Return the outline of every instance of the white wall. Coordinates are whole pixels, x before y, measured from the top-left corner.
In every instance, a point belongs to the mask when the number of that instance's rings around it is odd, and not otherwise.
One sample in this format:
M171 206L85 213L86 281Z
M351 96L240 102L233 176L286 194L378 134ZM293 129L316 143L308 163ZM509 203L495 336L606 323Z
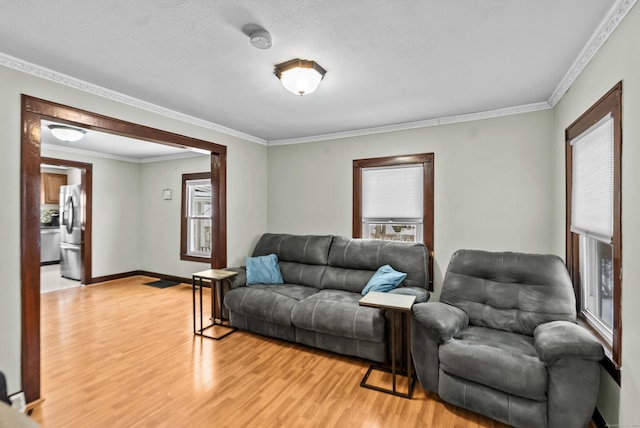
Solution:
M224 145L228 148L227 160L228 260L236 264L247 254L249 248L266 229L267 207L266 200L266 147L205 128L142 110L11 69L0 66L0 148L2 152L0 159L0 199L4 204L0 214L0 243L0 271L2 278L0 285L0 368L7 376L9 393L21 390L20 373L20 351L21 347L20 302L20 176L21 94L25 94L147 126ZM101 275L105 270L96 265L94 275ZM103 256L118 259L117 255L107 254ZM105 190L115 191L115 185ZM100 239L94 233L94 240ZM94 217L99 213L94 209Z
M434 272L435 299L439 295L442 279L452 253L461 248L547 253L552 251L552 182L551 141L553 117L551 110L492 119L314 143L269 147L268 231L304 234L331 234L352 236L352 163L354 159L431 152L435 153Z
M622 352L621 389L603 370L602 383L598 407L609 425L638 426L640 419L640 337L636 327L640 322L640 313L637 307L640 300L640 272L637 261L640 256L640 140L640 32L640 8L636 5L630 12L572 86L555 108L554 147L556 193L555 197L554 234L554 247L556 252L564 254L565 204L564 182L565 178L565 149L564 130L619 81L623 79L623 98L622 215L622 263L623 269L622 292Z
M210 171L210 156L202 156L201 157L141 164L141 186L143 190L140 196L141 210L141 215L144 220L141 225L141 238L140 269L152 272L169 274L185 277L190 277L191 273L211 268L208 263L180 261L181 208L181 200L182 174L204 172ZM172 189L172 200L163 200L163 189Z
M192 273L209 268L208 263L181 261L179 257L182 173L210 172L210 157L202 157L141 164L141 215L145 220L141 228L141 269L151 272L162 273L185 277L190 277ZM229 148L227 155L227 189L248 189L242 193L227 198L227 230L232 231L242 231L249 225L266 223L265 211L248 208L254 203L266 204L266 161L263 148L255 145ZM239 266L244 264L244 257L250 254L260 235L267 229L257 231L249 229L240 239L238 233L227 238L228 253L227 266ZM172 189L172 200L162 200L162 189ZM253 201L247 199L258 199Z

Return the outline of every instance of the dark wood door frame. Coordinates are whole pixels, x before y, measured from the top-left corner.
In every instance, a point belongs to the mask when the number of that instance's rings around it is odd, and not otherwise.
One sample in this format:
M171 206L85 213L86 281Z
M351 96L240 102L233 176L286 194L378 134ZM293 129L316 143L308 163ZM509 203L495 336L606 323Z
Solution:
M21 95L21 222L20 226L21 236L21 369L22 390L28 403L40 399L40 198L40 124L42 119L79 126L85 129L95 130L171 146L196 148L210 151L211 158L212 200L218 201L219 209L212 215L212 239L217 245L212 252L211 268L226 267L226 147L218 144L148 127L28 96ZM91 270L90 263L85 266L86 283L91 283ZM85 242L86 249L91 247Z
M82 259L80 283L87 285L91 283L92 275L91 269L92 263L92 201L93 197L92 192L92 181L93 177L92 170L92 164L56 158L40 157L40 163L44 164L69 167L80 169L81 173L81 194L80 196L83 201L81 205L80 221L81 231L81 243L80 243Z

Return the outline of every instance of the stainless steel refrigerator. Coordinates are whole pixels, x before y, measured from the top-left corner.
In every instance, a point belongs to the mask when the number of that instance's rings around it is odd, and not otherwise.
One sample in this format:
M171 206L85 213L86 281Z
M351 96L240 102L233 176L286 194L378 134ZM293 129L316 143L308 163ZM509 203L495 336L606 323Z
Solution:
M61 276L75 280L81 280L81 274L82 259L81 254L81 196L80 185L68 185L60 187L60 247L61 259L60 264Z

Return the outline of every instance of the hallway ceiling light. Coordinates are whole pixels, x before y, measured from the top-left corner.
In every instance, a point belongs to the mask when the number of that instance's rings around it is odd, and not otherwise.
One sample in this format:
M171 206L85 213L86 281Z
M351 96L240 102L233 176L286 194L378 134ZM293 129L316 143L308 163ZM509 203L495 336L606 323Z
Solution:
M54 137L62 141L71 142L79 141L86 134L85 130L64 125L48 125L51 132Z
M306 95L315 91L327 71L314 61L298 59L294 59L283 63L275 65L274 74L278 77L285 88L296 95Z

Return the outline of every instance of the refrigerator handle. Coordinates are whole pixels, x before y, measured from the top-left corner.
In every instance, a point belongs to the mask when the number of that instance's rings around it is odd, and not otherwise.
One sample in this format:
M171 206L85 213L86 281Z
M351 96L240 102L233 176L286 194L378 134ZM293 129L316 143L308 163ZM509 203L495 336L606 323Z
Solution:
M66 250L79 251L80 251L80 246L77 244L60 243L60 249Z
M64 206L62 224L66 227L67 233L71 234L73 230L74 216L74 210L73 199L70 194L67 199Z

